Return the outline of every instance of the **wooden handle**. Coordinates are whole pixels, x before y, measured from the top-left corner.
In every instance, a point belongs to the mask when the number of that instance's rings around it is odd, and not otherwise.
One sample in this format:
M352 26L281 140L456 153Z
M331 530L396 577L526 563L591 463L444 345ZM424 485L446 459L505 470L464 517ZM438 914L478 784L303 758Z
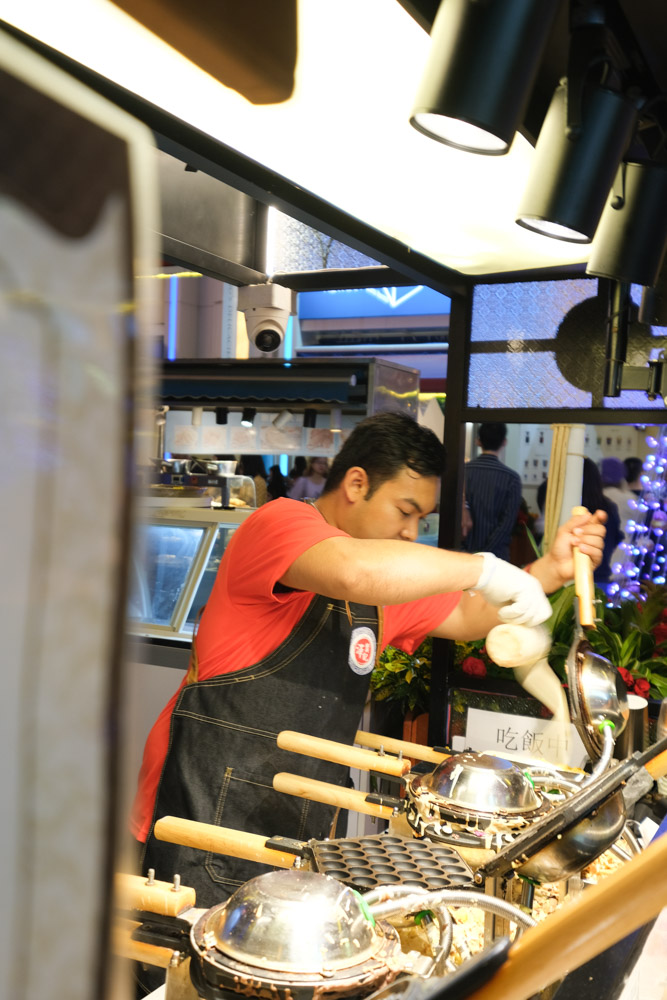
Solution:
M662 778L667 776L667 750L659 754L647 763L645 764L645 768L655 780Z
M387 737L377 734L361 731L357 731L354 742L362 746L378 750L382 748L393 754L402 753L404 757L430 762L438 764L447 759L449 755L438 752L429 747L411 742Z
M279 792L324 803L330 805L386 819L391 819L393 815L393 808L366 802L366 794L361 791L311 779L287 773L282 772L276 774L273 779L273 787Z
M579 620L582 627L595 627L593 566L590 557L584 554L575 546L573 550L575 592L579 603ZM587 508L580 506L575 506L572 510L572 516L588 514Z
M609 877L589 888L578 898L524 933L510 949L507 960L490 981L470 996L468 1000L527 1000L551 983L588 961L654 918L667 903L667 879L663 876L667 865L667 836L661 836Z
M123 910L139 910L152 912L168 916L177 916L186 909L195 905L196 897L195 889L181 885L175 890L173 883L158 881L149 884L145 876L117 873L114 878L114 901L116 908Z
M155 823L154 832L156 838L163 841L261 863L280 868L292 868L295 860L294 854L279 851L265 847L267 837L236 830L174 817L168 816L162 818Z
M131 936L135 928L139 926L139 922L133 921L116 921L111 927L111 949L114 954L130 960L159 967L165 969L169 968L175 951L169 947L154 945L134 940Z
M366 771L374 771L400 778L411 769L410 761L387 756L312 736L290 731L284 731L278 734L277 743L280 748Z

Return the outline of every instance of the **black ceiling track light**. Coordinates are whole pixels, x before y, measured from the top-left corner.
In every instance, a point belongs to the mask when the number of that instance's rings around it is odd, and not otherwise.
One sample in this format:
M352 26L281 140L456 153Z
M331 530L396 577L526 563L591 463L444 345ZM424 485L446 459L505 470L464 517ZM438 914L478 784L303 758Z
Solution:
M663 165L667 165L667 98L644 60L620 5L611 0L604 4L590 0L570 0L567 75L559 82L539 133L530 175L515 220L522 226L555 239L594 244L588 274L620 280L643 282L655 279L664 249L666 221ZM639 230L645 233L648 246L640 247Z
M563 79L555 92L538 138L529 179L521 200L516 221L521 226L556 239L579 243L588 243L592 240L620 162L631 142L637 119L637 107L633 100L600 85L589 85L574 92L568 79Z
M251 407L244 407L242 411L241 421L241 425L245 427L251 427L253 426L256 414L256 409Z
M631 284L654 286L657 282L667 248L667 165L649 161L644 163L624 162L618 170L617 180L609 197L596 232L587 268L588 274Z
M419 131L443 143L463 150L489 155L500 155L506 153L523 118L542 55L561 0L446 0L440 3L431 31L431 49L410 118L411 124Z

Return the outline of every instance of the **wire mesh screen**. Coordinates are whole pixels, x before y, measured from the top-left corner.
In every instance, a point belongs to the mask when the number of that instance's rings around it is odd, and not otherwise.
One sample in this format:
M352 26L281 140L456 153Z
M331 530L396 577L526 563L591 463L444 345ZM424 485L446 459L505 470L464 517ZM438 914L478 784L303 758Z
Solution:
M276 211L272 215L269 253L272 259L271 270L278 272L295 272L336 268L347 268L377 266L378 261L317 230L282 213Z
M625 391L617 398L604 396L607 311L604 297L598 297L598 279L580 279L529 282L477 286L474 290L467 406L486 408L591 408L664 409L662 398L650 401L644 391ZM629 323L627 363L643 366L664 347L667 330L638 323L635 309ZM633 288L633 302L638 305L641 289Z

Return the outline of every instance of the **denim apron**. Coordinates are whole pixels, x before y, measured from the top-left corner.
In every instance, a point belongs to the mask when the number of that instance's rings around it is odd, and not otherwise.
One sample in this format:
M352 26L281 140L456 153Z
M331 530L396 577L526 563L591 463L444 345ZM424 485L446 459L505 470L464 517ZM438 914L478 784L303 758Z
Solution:
M292 730L351 745L360 721L381 639L381 609L315 596L303 618L272 654L245 669L196 682L192 668L172 714L168 750L158 788L152 824L162 816L171 815L270 837L278 835L301 840L331 837L335 808L273 791L273 774L283 771L340 785L347 784L348 768L279 749L275 738L281 730ZM179 873L183 885L194 887L197 894L197 906L209 907L222 902L245 881L271 869L261 864L155 840L151 829L143 859L143 871L154 868L158 879L169 881Z

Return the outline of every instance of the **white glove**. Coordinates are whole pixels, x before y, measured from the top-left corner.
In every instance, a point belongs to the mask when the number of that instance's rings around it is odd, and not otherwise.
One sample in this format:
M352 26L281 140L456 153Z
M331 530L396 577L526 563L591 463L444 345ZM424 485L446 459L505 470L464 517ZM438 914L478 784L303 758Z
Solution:
M552 608L539 581L528 573L488 552L476 553L482 556L484 561L479 579L471 589L481 594L487 602L499 607L498 616L504 623L523 624L535 626L545 621L551 616Z

